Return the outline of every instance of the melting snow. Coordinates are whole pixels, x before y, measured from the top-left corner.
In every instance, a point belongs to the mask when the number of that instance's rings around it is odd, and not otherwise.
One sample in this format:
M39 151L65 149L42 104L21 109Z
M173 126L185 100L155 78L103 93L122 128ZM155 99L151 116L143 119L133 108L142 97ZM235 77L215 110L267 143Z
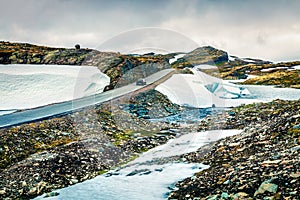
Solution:
M194 69L217 69L219 68L213 65L208 65L202 64L204 65L200 65L194 66Z
M99 200L116 199L123 200L158 199L156 200L166 199L171 188L174 188L174 183L185 178L193 175L193 174L209 167L207 165L191 163L177 163L171 162L163 164L154 164L148 161L153 161L157 158L172 156L190 152L196 150L209 142L240 133L240 130L215 130L213 131L199 132L183 135L163 145L156 147L145 153L141 154L141 156L120 169L114 170L90 180L65 188L57 190L59 194L58 196L46 198L53 200L77 200L82 199ZM35 198L38 199L42 199L45 195Z
M229 56L228 57L229 61L235 61L235 57Z
M237 106L243 104L247 104L255 102L265 102L280 98L280 99L293 100L300 98L300 90L287 88L275 88L272 86L261 86L239 85L230 83L231 81L226 81L213 77L195 69L191 69L194 74L176 74L166 81L156 87L156 90L166 95L173 103L199 108L204 108L211 107L214 105L218 107L226 107Z
M235 85L212 76L206 74L196 69L191 69L194 74L175 74L169 79L165 82L156 87L156 90L166 95L173 102L180 105L184 105L201 108L210 107L213 105L220 107L232 106L232 102L226 102L226 99L234 99L242 97L246 97L250 95L250 93L247 89L242 86ZM199 66L196 67L199 68Z
M293 66L294 69L299 70L300 70L300 65L296 65L298 66Z

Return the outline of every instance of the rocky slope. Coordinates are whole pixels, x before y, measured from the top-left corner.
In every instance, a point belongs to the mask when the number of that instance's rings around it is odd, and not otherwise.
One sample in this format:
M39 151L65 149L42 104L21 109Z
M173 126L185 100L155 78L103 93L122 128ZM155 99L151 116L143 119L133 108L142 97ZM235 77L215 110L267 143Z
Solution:
M209 117L200 124L200 128L218 128L222 129L231 128L242 128L243 132L239 135L223 139L211 145L201 148L196 152L191 153L181 156L189 162L199 162L204 164L211 165L209 169L200 172L191 177L177 183L178 190L171 193L169 199L299 199L300 177L300 101L285 101L277 100L270 103L263 104L263 103L249 105L236 108L231 111L218 116ZM214 124L215 121L218 125L210 126L209 123Z
M105 89L108 90L126 85L135 81L142 77L148 76L160 70L165 69L170 67L168 61L173 55L158 55L154 54L138 55L124 55L119 53L107 52L102 52L90 49L55 48L43 46L39 46L25 43L13 43L0 41L0 64L47 64L70 65L83 65L96 66L104 73L108 75L111 79L111 84Z
M292 71L276 70L278 71L273 71L275 72L261 74L260 76L246 80L242 84L262 85L274 85L278 87L288 87L300 89L300 71L298 70Z
M240 62L235 60L233 61L228 61L217 65L218 69L208 69L202 70L207 73L227 80L246 79L250 75L256 76L245 81L241 84L262 85L274 85L278 87L288 87L299 88L300 78L300 70L294 67L300 65L300 61L287 62L279 63L272 63L265 61L256 61L248 62L244 61Z
M294 67L300 65L300 61L284 62L279 63L275 63L258 59L248 58L239 58L235 56L229 56L225 51L213 48L214 47L207 46L203 47L200 47L186 54L170 65L175 68L190 68L198 65L205 64L216 66L218 68L212 69L201 69L206 73L220 78L229 80L236 79L246 79L250 75L254 75L258 77L249 79L242 84L269 85L274 85L278 87L288 87L299 88L300 78L299 69Z
M175 104L172 104L168 98L164 95L157 91L152 89L153 90L147 91L149 92L138 94L140 95L133 96L130 98L128 104L122 104L122 109L125 110L139 118L149 119L166 117L167 116L176 114L180 111L182 110L179 105Z
M87 58L88 54L93 52L93 50L87 49L76 49L56 48L52 47L40 46L24 43L15 43L5 42L1 41L0 44L0 63L3 64L58 64L81 65L83 61Z
M217 49L214 48L210 46L203 46L205 47L200 47L186 54L181 58L179 58L176 62L172 63L172 67L179 68L191 67L202 64L208 64L213 65L225 62L229 61L228 60L228 56L227 52Z
M100 106L91 107L65 116L17 126L0 130L0 154L1 158L0 167L0 199L29 199L46 192L50 192L55 189L78 183L96 176L135 157L139 153L164 143L169 139L174 137L174 133L166 131L170 128L176 128L176 126L162 123L151 123L122 110L122 105L127 102L123 100L105 103ZM175 113L180 108L173 104L164 96L155 92L157 96L147 100L150 105L143 105L143 109L151 110L151 104L157 103L160 99L165 110L171 110ZM136 106L147 97L152 96L154 90L149 90L151 91L134 95L131 97L139 101L131 101L130 104ZM158 133L163 130L163 134ZM163 113L159 111L158 115ZM54 195L52 192L48 195Z

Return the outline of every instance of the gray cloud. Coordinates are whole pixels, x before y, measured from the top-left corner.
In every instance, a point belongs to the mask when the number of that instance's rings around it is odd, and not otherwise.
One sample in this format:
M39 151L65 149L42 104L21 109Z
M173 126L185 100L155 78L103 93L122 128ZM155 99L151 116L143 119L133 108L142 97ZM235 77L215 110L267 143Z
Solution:
M300 7L300 2L296 0L259 0L249 1L227 0L193 0L189 1L175 0L153 0L149 1L135 0L114 0L110 1L84 0L0 0L1 5L0 20L0 40L18 41L55 46L73 47L76 42L85 47L94 48L122 32L142 27L159 27L176 31L186 36L200 45L212 45L228 51L232 54L246 57L250 56L272 60L299 60L300 40L300 27L298 21L300 15L298 11ZM168 42L175 42L166 37L160 41L162 47ZM134 38L127 38L128 45Z

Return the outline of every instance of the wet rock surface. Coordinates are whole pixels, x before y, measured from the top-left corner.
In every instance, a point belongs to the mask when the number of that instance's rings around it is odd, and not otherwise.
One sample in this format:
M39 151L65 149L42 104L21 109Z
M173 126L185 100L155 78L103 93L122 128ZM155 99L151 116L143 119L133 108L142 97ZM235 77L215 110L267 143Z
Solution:
M269 103L261 103L238 107L229 112L223 114L223 121L217 126L213 126L212 129L221 128L242 128L243 132L241 134L223 139L219 141L201 148L196 152L186 154L180 157L190 162L197 162L210 165L210 168L202 171L191 177L177 183L178 190L173 191L168 199L299 199L299 193L300 183L299 179L300 167L300 155L299 150L300 140L299 129L297 128L300 118L299 111L300 105L300 101L285 101L277 100ZM218 122L221 117L209 117L205 120L209 123L212 121Z

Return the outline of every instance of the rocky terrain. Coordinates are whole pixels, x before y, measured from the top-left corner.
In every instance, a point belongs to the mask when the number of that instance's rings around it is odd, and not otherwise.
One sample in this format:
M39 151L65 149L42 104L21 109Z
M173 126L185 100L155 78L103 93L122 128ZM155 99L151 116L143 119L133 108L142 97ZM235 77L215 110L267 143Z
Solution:
M172 63L172 67L177 68L181 68L192 67L197 65L206 64L214 65L226 62L228 61L228 56L227 52L217 49L214 48L210 46L203 46L205 47L200 47L190 52L185 54L182 58L179 58L176 62Z
M182 158L190 162L199 162L210 166L211 167L198 173L193 176L177 183L178 190L172 192L168 199L299 199L300 177L300 105L300 101L286 101L276 100L270 103L260 103L238 107L217 116L207 117L199 126L199 130L208 129L230 129L235 128L244 129L241 134L231 137L226 138L202 148L195 152L183 155Z
M241 84L268 85L274 85L278 87L288 87L300 89L300 75L299 70L295 71L297 70L289 71L279 70L271 73L261 74L260 76L246 80Z
M185 54L183 57L172 63L172 67L181 69L186 68L190 68L198 65L205 64L216 66L218 68L212 69L202 69L204 72L217 77L228 80L245 79L250 75L258 76L257 77L251 78L243 82L243 84L266 85L274 85L278 87L288 87L299 88L300 78L299 69L293 68L300 65L300 61L285 62L275 63L258 59L246 58L242 59L235 56L229 56L225 51L216 49L209 46L204 47L200 47L190 52Z
M207 64L217 66L217 69L205 69L204 72L225 79L245 79L250 75L254 75L259 77L252 78L244 82L244 84L269 85L275 85L279 87L290 87L299 88L300 80L299 70L292 67L300 65L300 61L274 63L258 59L246 58L242 59L235 56L229 56L227 52L208 46L200 47L186 54L170 65L167 61L180 53L172 53L164 55L151 53L142 55L127 55L111 52L103 52L96 50L81 48L59 48L40 46L24 43L0 42L0 64L48 64L71 65L83 65L96 66L111 78L111 84L105 89L108 90L134 82L140 78L154 73L160 70L172 67L180 69L188 68L202 64Z
M242 134L221 140L204 147L195 152L161 162L168 162L172 160L203 163L212 167L176 184L178 189L170 194L169 199L298 199L300 183L299 184L300 162L299 158L300 140L300 101L284 101L278 100L265 104L261 103L238 107L231 110L207 116L200 124L194 124L189 127L180 127L176 124L160 122L152 123L146 119L159 118L176 114L184 109L172 103L164 95L154 90L152 86L144 88L141 93L132 93L121 98L63 116L7 128L0 130L0 199L30 199L48 191L48 196L59 195L50 191L90 179L134 158L140 153L166 142L177 135L171 129L175 128L183 131L218 129L243 129ZM224 51L209 47L200 47L186 54L170 65L169 59L180 53L161 55L154 54L130 55L79 48L70 49L39 46L28 44L0 42L0 64L39 64L84 65L96 66L112 79L106 90L125 85L165 68L178 68L180 73L192 73L188 68L202 64L216 65L217 69L203 69L204 72L226 79L243 79L251 75L258 76L245 81L244 84L260 84L299 88L299 68L295 68L300 62L274 63L257 59L231 57Z
M154 54L136 55L124 55L119 53L109 52L101 52L97 50L88 49L80 48L82 49L70 48L59 48L40 46L24 43L0 42L0 64L47 64L70 65L85 65L98 67L100 71L108 75L111 79L111 84L105 89L108 90L126 85L135 81L142 77L145 77L163 69L170 68L168 60L174 56L170 55L158 55Z
M231 80L242 79L246 79L249 75L256 76L246 80L241 84L260 85L273 85L279 87L288 87L299 88L299 83L300 78L299 69L293 68L300 65L300 61L289 62L277 63L272 63L265 61L257 61L247 62L243 61L241 62L233 61L230 61L217 65L218 69L208 69L202 70L205 72L223 79Z
M175 104L170 104L169 100L164 95L157 91L152 89L152 90L130 98L128 104L124 104L122 105L122 109L127 111L132 114L140 118L148 119L165 117L171 115L177 114L178 112L182 110L182 109L179 105ZM170 106L165 106L167 105L172 105Z
M52 47L40 46L24 43L17 43L5 42L1 41L0 44L0 63L3 64L60 64L81 65L82 63L93 50L89 49L75 49L58 48Z
M56 195L50 191L90 179L116 166L118 166L136 157L139 153L164 143L169 139L174 137L174 133L166 131L170 128L176 128L175 125L160 123L151 123L122 110L125 100L120 100L113 102L108 102L99 106L92 107L65 116L17 126L0 130L0 154L1 158L0 167L0 199L28 199L47 192L51 195ZM160 109L165 110L151 115L157 117L162 114L165 115L175 113L178 106L173 104L161 94L160 94L151 90L148 92L132 95L131 98L136 100L129 103L136 107L137 112L146 109L150 110L152 104L158 103L158 97L161 102ZM146 102L147 96L157 93L151 99L147 99L149 105L137 106L141 102ZM163 134L159 133L163 130Z

